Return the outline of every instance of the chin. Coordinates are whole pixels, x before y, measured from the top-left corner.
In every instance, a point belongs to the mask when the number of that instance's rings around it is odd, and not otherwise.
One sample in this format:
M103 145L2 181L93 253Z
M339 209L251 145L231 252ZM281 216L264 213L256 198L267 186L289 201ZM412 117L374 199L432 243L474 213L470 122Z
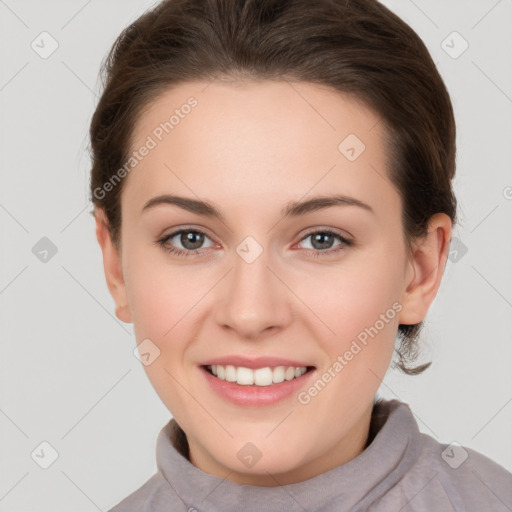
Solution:
M256 445L248 442L236 451L235 455L235 459L229 457L225 459L226 452L222 453L219 462L244 479L254 477L256 480L263 479L262 485L273 485L272 481L276 486L279 481L278 475L297 471L297 469L305 462L299 457L296 461L293 455L298 456L298 449L290 448L289 453L277 448L270 447L258 449ZM273 481L269 475L275 476L278 482ZM267 481L270 477L271 482Z

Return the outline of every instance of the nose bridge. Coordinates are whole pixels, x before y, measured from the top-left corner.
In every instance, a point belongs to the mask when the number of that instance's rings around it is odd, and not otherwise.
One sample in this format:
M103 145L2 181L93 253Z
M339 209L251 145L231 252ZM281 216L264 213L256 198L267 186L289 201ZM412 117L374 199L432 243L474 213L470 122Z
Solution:
M240 336L247 337L253 337L270 328L284 327L290 320L291 316L289 298L284 287L269 268L273 266L269 250L265 249L251 237L247 237L236 249L236 253L233 256L233 269L228 275L222 299L218 302L217 315L217 321L224 326L228 326L237 331Z

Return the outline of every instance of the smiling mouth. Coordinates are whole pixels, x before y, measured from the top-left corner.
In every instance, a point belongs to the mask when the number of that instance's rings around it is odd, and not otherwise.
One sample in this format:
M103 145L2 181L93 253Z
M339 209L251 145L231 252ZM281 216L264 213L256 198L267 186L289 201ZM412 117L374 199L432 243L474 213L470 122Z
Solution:
M264 367L256 369L252 369L241 366L225 365L206 365L202 367L209 373L219 379L245 386L268 386L298 379L316 367L311 366L303 366L299 367L289 366Z

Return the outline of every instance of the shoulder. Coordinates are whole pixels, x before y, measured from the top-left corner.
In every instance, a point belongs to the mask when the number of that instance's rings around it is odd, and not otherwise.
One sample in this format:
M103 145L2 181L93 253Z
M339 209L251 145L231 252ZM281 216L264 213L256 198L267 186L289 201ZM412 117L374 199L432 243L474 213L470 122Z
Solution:
M156 473L145 483L138 489L126 497L120 502L107 512L153 512L157 510L170 510L177 511L181 510L185 511L189 509L171 489L170 485L163 477L160 473Z
M422 504L432 506L432 501L444 511L446 506L450 506L445 510L464 511L508 511L512 510L512 474L503 467L484 455L470 448L462 446L457 443L445 444L440 443L428 435L420 433L417 438L419 451L418 457L404 478L403 492L412 505L417 505L410 510L422 510Z

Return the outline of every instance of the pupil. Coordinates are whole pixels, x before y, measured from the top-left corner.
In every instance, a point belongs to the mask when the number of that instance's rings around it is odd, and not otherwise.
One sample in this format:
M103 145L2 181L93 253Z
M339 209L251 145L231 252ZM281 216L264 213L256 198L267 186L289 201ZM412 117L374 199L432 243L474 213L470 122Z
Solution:
M185 248L193 250L201 247L202 243L203 243L204 235L196 232L185 232L187 233L182 233L181 238L181 243Z
M332 242L332 235L324 233L319 233L313 236L314 243L313 241L313 246L318 249L323 249L330 248L330 246ZM320 246L315 245L318 241Z

